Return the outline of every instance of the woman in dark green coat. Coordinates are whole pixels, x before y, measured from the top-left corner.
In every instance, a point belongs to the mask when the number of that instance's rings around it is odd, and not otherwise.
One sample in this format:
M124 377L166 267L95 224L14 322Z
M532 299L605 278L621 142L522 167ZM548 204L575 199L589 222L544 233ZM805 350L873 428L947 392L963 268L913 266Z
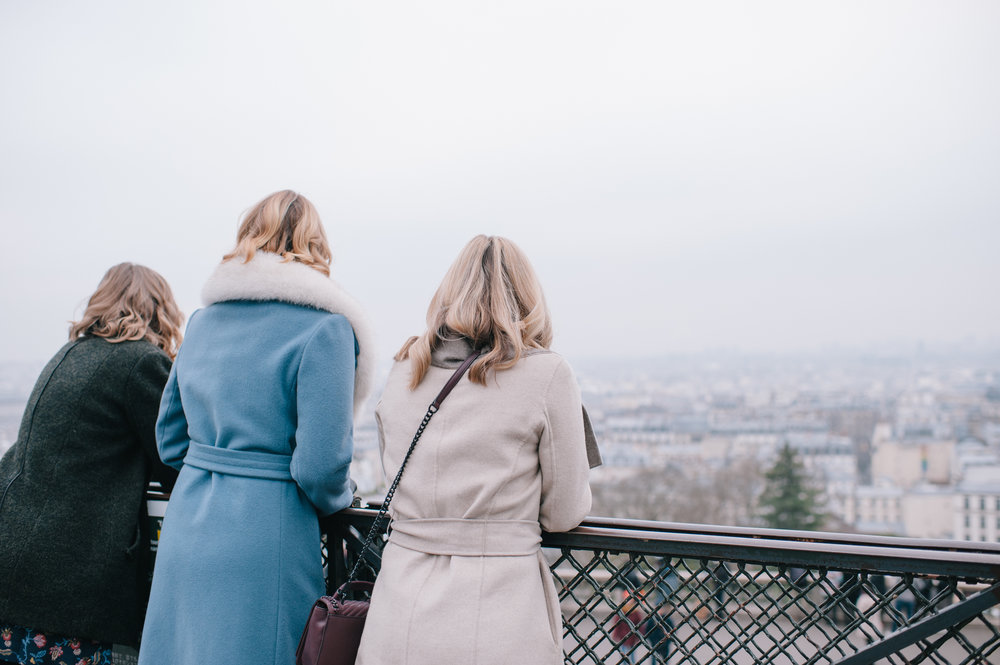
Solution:
M46 364L28 401L16 443L0 461L0 662L110 663L114 644L137 648L148 594L150 574L145 489L151 477L171 486L176 473L159 462L153 433L161 395L180 337L181 316L167 282L154 270L125 262L110 269L90 299L82 320L70 327L70 341Z

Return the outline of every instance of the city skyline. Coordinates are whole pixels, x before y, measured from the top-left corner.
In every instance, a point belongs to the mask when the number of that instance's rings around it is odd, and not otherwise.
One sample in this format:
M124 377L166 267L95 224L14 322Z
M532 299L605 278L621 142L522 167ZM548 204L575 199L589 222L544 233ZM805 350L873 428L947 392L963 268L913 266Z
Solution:
M109 265L126 260L146 264L167 277L186 315L198 307L201 285L233 241L240 213L269 192L290 186L316 202L335 250L333 276L363 303L373 321L384 363L408 335L421 333L430 296L460 247L476 232L506 235L523 247L537 269L553 313L556 349L570 357L660 356L715 351L782 353L844 349L999 348L1000 218L1000 89L991 70L1000 57L1000 6L990 2L752 3L459 2L354 4L181 1L166 8L106 0L94 3L6 3L0 10L0 87L12 102L0 109L0 219L9 250L0 267L0 360L45 360L63 344L68 326Z

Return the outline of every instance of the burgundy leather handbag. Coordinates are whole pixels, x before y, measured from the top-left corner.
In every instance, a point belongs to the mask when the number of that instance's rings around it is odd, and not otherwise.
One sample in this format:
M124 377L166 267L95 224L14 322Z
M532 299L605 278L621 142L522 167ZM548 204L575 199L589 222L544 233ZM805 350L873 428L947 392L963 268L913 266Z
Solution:
M346 600L347 589L359 589L370 593L374 585L370 582L359 581L355 579L364 556L377 534L407 463L419 439L434 413L471 365L479 356L479 352L473 352L454 373L429 407L404 457L399 470L368 533L361 550L346 582L338 588L332 596L324 596L317 600L311 611L296 651L296 665L354 665L370 603L363 600Z
M370 593L374 585L370 582L354 581L343 584L332 596L324 596L317 600L313 607L296 651L296 665L351 665L355 662L369 606L369 601L355 601L343 599L348 587L362 589Z

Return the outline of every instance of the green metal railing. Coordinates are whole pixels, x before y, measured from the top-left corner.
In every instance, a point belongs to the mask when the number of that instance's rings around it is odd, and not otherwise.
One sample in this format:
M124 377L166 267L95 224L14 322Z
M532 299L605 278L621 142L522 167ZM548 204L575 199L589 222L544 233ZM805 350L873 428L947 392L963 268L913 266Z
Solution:
M567 664L602 663L740 664L747 663L859 665L866 663L1000 664L1000 546L989 544L590 518L570 533L543 534L542 544L559 592L564 622L564 648ZM330 589L342 582L377 511L373 509L348 509L323 522ZM380 564L380 550L365 555L365 576L374 579Z

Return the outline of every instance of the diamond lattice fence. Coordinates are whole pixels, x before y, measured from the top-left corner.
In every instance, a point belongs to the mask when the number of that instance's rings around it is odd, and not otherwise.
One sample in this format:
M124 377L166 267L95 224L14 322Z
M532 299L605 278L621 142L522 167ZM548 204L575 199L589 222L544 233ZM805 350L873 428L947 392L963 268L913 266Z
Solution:
M883 663L983 664L1000 663L1000 615L995 604L1000 600L1000 551L954 551L943 545L887 539L881 544L861 539L853 545L842 535L831 545L817 535L780 539L777 531L706 536L705 528L687 535L679 525L655 533L646 522L640 528L605 520L595 526L564 534L546 534L543 545L558 590L564 623L564 650L567 664L657 663L711 665L754 663L794 664ZM375 511L354 510L326 524L327 539L335 556L329 558L329 586L335 589L354 560ZM380 560L381 539L375 552L368 552L361 577L374 580Z

